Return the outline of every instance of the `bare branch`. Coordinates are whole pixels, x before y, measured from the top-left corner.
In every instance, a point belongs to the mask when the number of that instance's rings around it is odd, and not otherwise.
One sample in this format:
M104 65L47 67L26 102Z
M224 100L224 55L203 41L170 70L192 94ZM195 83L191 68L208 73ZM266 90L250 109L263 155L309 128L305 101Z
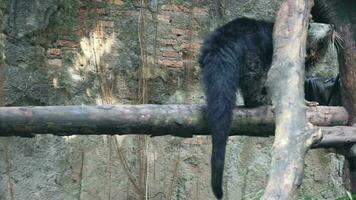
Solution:
M204 111L205 107L201 105L121 105L119 106L57 106L35 107L0 107L0 136L21 136L25 137L34 136L31 134L50 134L64 136L75 135L124 134L145 134L153 136L172 135L182 137L192 137L195 135L207 135L208 131L204 117ZM327 126L342 126L347 123L348 115L343 107L331 107L319 106L317 107L308 107L307 117L311 123L318 126L322 126L321 131L326 134L322 141L314 147L327 147L341 145L347 143L356 142L356 139L352 134L356 135L356 127L324 127ZM270 106L256 108L250 109L241 107L234 110L233 122L231 135L242 135L266 137L274 134L274 119L272 110Z

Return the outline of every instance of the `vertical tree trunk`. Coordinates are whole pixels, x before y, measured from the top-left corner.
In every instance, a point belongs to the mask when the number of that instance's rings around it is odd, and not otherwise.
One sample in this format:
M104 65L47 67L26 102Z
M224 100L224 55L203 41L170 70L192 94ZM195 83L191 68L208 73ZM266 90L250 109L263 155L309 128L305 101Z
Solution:
M285 200L296 199L297 195L297 190L301 184L303 175L304 165L304 159L308 150L315 141L321 137L321 133L315 129L308 123L306 113L306 108L304 100L304 90L303 86L304 80L304 60L306 52L306 42L310 11L313 4L313 0L285 0L282 5L277 15L273 33L274 51L272 66L268 74L267 84L269 88L274 108L276 120L275 140L273 145L271 169L264 199L269 200L280 199Z
M356 19L356 5L354 0L343 0L342 2L333 0L335 2L332 4L335 8L335 25L337 30L344 39L344 47L339 53L340 73L342 84L342 86L344 105L349 112L350 116L350 123L351 125L356 123L356 59L356 25L355 27Z
M344 107L346 108L350 116L349 123L351 125L356 126L356 56L356 4L355 0L345 0L341 1L337 0L331 0L328 3L332 6L335 11L334 18L334 22L337 32L343 37L344 43L344 47L340 50L338 55L340 67L340 74L343 102ZM354 193L356 192L356 160L355 153L351 150L356 148L354 144L353 146L344 148L344 150L346 159L344 165L344 182L347 189Z

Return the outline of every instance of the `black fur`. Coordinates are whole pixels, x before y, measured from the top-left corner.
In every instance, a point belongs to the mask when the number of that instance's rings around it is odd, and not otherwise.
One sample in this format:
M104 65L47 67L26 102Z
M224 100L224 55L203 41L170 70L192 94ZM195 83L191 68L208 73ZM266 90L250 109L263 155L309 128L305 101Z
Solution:
M246 106L258 106L266 103L266 98L256 98L256 96L266 96L264 95L254 95L255 91L250 89L254 85L263 85L265 81L266 75L271 64L273 48L272 43L272 35L273 23L245 18L240 18L232 21L217 30L205 41L199 62L202 68L203 74L203 81L205 85L207 102L207 115L213 143L211 163L212 176L211 181L214 194L219 200L223 197L222 184L226 145L230 127L232 114L232 110L235 105L237 88L241 88ZM262 88L261 92L265 92Z
M320 23L333 24L337 23L336 22L335 19L336 14L333 8L334 6L335 8L335 3L338 1L322 0L316 0L313 8L311 11L311 14L313 18L313 21Z
M305 95L305 99L309 101L318 102L320 106L321 105L330 106L340 106L341 104L341 100L340 85L339 74L335 77L331 78L324 81L316 77L308 78L305 80L304 87Z
M261 105L270 104L270 100L266 94L265 83L272 59L273 49L272 37L273 23L246 18L238 18L226 24L212 33L204 42L199 61L203 75L203 80L205 87L207 107L207 118L212 138L213 146L212 150L211 165L212 176L211 181L213 191L216 198L221 199L223 195L222 184L226 145L230 128L232 114L232 110L235 105L237 88L240 88L244 101L246 107L255 107ZM321 12L325 12L326 7L317 6L323 9ZM325 20L325 18L320 19Z

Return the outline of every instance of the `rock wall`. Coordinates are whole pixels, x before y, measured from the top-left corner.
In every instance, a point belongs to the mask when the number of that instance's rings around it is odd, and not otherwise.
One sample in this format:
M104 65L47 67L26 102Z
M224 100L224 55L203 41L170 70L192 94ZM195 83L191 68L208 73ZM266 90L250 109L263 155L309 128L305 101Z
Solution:
M204 98L200 83L199 67L196 62L203 37L219 25L237 16L245 16L272 20L281 0L228 1L212 0L207 1L195 0L145 0L141 1L103 0L0 0L0 16L3 22L1 26L0 69L4 77L0 79L0 97L2 106L48 105L77 105L158 103L204 103ZM60 137L45 135L32 138L0 138L0 199L9 200L25 199L44 200L83 199L87 200L114 199L144 199L145 195L154 200L213 199L210 184L210 156L211 142L210 137L199 137L184 139L167 136L158 138L150 138L142 136L82 136ZM224 181L225 199L257 199L261 197L266 183L273 138L231 137L228 146ZM301 198L308 199L334 199L346 194L342 184L342 158L326 150L312 150L307 157L305 175Z

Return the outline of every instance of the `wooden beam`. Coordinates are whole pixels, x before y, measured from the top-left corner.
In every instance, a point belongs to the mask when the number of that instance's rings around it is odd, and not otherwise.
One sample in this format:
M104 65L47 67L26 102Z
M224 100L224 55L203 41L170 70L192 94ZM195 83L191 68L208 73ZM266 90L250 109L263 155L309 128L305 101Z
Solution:
M107 106L61 106L27 107L0 107L0 136L13 136L30 137L36 134L51 134L60 136L81 135L120 134L144 134L154 136L172 135L180 137L191 137L195 135L207 135L208 133L204 115L204 105L123 105L113 106L109 105ZM316 107L308 107L307 115L310 122L317 126L322 126L322 131L325 132L327 145L323 141L314 147L325 146L333 146L346 143L356 142L356 138L348 140L352 133L356 135L356 128L350 127L335 128L326 126L345 126L349 117L344 107L332 107L318 106ZM270 106L249 109L238 106L234 111L233 122L231 135L242 135L264 137L273 135L274 131L274 119L272 110ZM351 134L339 135L343 133L349 133ZM333 139L334 135L337 139Z

